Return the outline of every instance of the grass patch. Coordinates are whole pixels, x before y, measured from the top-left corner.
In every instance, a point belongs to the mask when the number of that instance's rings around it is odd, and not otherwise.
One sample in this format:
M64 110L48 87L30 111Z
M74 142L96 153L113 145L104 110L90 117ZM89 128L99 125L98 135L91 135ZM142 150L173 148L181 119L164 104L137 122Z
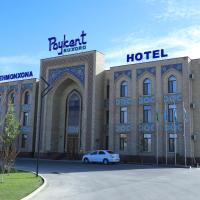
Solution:
M41 185L42 185L43 181L41 177L36 177L35 174L34 174L30 172L16 171L9 174L4 174L4 182L2 183L0 182L0 200L19 200L32 192L36 189ZM2 173L1 175L0 173L0 180L1 180Z

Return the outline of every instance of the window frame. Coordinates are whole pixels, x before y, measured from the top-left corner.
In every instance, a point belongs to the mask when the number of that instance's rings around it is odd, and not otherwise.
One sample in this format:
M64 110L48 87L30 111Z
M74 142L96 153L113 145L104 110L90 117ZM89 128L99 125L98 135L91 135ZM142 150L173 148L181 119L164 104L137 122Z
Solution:
M147 79L144 79L143 84L143 95L148 96L152 95L151 94L151 80L149 78L145 78Z
M169 76L168 81L168 92L169 94L173 94L176 93L177 89L177 80L175 76L174 75L170 75L172 76Z
M120 85L120 97L128 97L128 81L122 81Z

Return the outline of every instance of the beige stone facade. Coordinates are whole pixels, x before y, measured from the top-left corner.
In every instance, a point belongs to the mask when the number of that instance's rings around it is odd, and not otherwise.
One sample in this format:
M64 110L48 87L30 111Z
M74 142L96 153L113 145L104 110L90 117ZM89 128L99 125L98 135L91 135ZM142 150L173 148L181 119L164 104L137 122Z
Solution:
M32 87L29 88L32 95L30 124L31 130L28 136L28 141L24 150L22 151L35 153L37 148L38 135L41 134L41 144L40 148L42 156L60 158L77 158L83 153L97 149L109 149L119 153L123 159L127 159L135 161L139 160L155 161L158 155L159 162L165 162L167 157L168 161L172 161L176 158L177 162L182 161L185 155L185 148L187 158L193 161L200 158L200 121L200 91L199 87L200 83L200 59L191 60L187 57L169 59L111 67L109 70L105 70L104 61L104 55L96 51L90 51L81 53L44 59L41 60L40 74L50 85L51 90L42 100L43 107L40 115L40 109L41 91L45 89L46 85L44 81L38 81L38 91L36 79L5 83L1 83L0 87L14 85L18 85L17 96L17 109L18 117L23 121L22 116L23 108L23 96L26 89L22 89L24 84L32 83ZM2 91L1 95L8 96L10 90ZM39 124L41 118L41 126L39 131Z

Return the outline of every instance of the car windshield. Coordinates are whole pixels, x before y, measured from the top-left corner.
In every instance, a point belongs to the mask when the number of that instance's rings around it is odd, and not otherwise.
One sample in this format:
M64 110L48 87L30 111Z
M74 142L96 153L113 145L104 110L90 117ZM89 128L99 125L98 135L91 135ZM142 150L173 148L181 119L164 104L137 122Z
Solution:
M109 150L107 152L110 154L114 154L114 152Z

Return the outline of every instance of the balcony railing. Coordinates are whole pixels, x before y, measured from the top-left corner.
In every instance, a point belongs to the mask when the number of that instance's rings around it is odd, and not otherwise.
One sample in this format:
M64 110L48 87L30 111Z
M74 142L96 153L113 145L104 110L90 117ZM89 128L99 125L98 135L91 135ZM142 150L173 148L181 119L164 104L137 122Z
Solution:
M155 97L153 96L140 96L139 99L139 104L150 104L155 102Z
M131 131L131 125L129 124L116 124L115 129L116 132L121 133L126 133Z
M171 94L167 95L164 95L163 98L164 103L175 103L173 102L177 103L175 102L181 102L182 100L182 95L180 94Z
M153 123L140 123L139 126L139 131L142 132L150 133L155 131L155 124Z
M21 132L26 133L28 133L32 131L32 127L30 126L25 126L21 127Z
M119 98L116 98L115 101L115 105L118 106L127 106L131 104L132 103L132 99L129 97L123 97Z

